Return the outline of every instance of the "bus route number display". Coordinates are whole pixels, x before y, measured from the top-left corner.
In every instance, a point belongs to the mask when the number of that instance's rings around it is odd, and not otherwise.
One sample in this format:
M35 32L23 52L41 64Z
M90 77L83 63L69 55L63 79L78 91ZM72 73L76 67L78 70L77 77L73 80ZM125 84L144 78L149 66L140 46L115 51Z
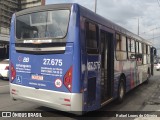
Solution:
M62 66L63 64L62 59L48 59L44 58L43 61L43 65L47 65L58 66Z

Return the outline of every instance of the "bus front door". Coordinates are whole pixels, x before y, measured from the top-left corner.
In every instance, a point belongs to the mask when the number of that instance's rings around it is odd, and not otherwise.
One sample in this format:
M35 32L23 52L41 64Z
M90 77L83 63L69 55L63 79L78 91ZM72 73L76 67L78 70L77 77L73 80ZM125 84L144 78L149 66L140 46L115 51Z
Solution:
M101 102L102 104L105 103L111 99L112 95L112 90L113 86L112 79L114 64L113 66L113 54L115 54L110 52L115 50L111 50L113 49L113 43L112 45L113 39L113 34L103 31L101 31Z

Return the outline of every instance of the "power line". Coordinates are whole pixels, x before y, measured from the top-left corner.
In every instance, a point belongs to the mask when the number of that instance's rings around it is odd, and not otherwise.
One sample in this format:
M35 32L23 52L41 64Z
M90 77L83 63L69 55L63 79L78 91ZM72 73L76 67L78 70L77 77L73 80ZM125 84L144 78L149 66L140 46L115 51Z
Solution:
M160 27L155 27L157 28L154 28L146 32L140 33L140 35L145 34L156 29L160 29Z
M150 38L149 40L156 39L154 38L159 38L160 36L155 36L157 37Z

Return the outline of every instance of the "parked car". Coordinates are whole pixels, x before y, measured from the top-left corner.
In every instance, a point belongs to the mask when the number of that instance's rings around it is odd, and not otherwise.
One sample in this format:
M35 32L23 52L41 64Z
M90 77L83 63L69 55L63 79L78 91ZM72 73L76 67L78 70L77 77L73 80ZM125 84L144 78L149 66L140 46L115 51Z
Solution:
M155 69L158 71L160 70L160 62L158 62L154 64Z
M9 78L9 59L2 59L4 60L0 60L0 77L5 78Z

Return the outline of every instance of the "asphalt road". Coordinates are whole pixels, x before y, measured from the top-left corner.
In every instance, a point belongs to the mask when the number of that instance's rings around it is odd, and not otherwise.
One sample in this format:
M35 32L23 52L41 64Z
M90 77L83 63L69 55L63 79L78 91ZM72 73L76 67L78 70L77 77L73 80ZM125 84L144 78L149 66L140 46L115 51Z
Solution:
M116 101L114 101L102 108L98 111L142 111L146 110L146 109L151 111L155 110L159 110L160 112L160 107L157 107L156 109L157 104L150 106L147 104L150 99L151 101L151 99L157 88L160 84L160 71L155 71L155 75L154 76L150 78L149 84L143 84L137 87L133 90L126 94L125 99L122 104L116 104ZM52 117L34 118L26 118L24 119L34 120L32 119L42 120L61 119L66 120L66 119L70 120L71 119L75 119L80 118L76 116L71 114L59 111L45 107L38 105L34 104L36 103L32 103L21 101L14 101L10 98L9 89L9 84L8 80L0 80L0 111L44 111L48 114L56 117ZM94 117L94 119L100 119L99 115L100 116L102 116L101 119L106 119L106 118L102 115L106 113L101 113L97 111L93 112L91 112L83 116L84 117L90 119L92 119L87 116L91 116L96 114L98 117ZM4 120L8 119L17 120L17 118L0 118L0 120ZM128 118L124 118L121 120L128 120ZM107 118L107 119L112 120L115 118ZM129 119L133 119L135 118L131 118Z

